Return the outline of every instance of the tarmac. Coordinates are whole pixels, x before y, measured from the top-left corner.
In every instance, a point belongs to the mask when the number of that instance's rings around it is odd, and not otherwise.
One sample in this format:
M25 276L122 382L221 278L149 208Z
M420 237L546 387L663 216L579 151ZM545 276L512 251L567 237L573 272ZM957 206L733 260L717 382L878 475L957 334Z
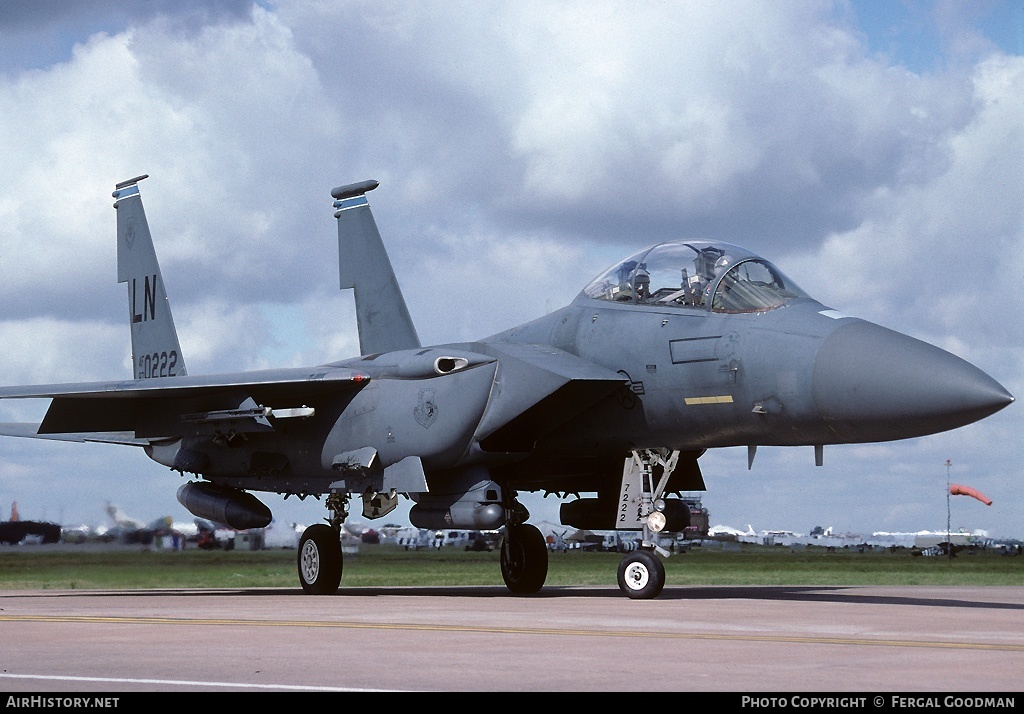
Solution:
M891 705L893 696L917 692L1014 694L1024 671L1024 586L948 587L668 586L657 600L631 600L612 587L547 587L535 596L513 596L503 587L342 588L336 596L309 596L296 589L93 591L0 591L0 693L255 692L687 692L864 694L867 707Z

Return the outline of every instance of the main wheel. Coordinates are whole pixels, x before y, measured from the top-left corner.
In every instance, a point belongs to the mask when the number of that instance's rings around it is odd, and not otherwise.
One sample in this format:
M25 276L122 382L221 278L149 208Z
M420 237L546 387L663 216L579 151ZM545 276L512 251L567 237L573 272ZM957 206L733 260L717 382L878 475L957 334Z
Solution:
M330 526L325 524L316 524L305 529L298 545L298 574L303 589L306 593L319 595L335 593L339 589L343 567L343 557L338 533Z
M637 550L624 557L620 563L617 574L619 587L624 594L633 599L652 599L657 597L661 592L664 586L666 577L664 565L656 555L648 550Z
M538 592L545 582L548 566L548 554L544 537L535 526L529 524L507 527L500 551L500 562L503 579L509 590L515 594L532 594Z

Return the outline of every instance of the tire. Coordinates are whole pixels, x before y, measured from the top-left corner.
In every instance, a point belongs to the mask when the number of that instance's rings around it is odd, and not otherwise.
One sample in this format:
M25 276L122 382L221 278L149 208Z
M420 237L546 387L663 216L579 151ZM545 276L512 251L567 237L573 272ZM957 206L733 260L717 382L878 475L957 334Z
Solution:
M662 592L666 579L664 564L655 554L647 550L637 550L623 558L619 565L617 574L620 590L628 597L634 599L654 599Z
M515 595L533 594L539 591L545 582L548 568L548 554L543 535L535 526L527 524L507 528L501 547L500 560L502 576L507 588Z
M309 527L304 531L299 543L297 560L299 578L303 589L307 594L324 595L336 593L340 585L343 567L343 557L338 533L331 527L325 524L317 524Z

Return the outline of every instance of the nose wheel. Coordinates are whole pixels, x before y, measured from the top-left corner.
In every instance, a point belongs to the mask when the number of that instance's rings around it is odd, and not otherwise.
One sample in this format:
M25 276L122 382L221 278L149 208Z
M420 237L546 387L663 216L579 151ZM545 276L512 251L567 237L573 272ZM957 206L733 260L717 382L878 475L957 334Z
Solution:
M652 552L648 550L637 550L624 557L618 568L618 583L621 591L628 597L634 599L652 599L657 597L664 587L666 576L664 565L660 559Z

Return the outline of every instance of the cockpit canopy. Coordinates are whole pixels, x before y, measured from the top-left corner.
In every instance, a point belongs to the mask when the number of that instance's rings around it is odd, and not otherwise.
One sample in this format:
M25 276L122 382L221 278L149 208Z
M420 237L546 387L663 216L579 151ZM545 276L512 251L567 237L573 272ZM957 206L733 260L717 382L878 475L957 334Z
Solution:
M595 299L672 308L709 309L716 312L733 313L757 312L776 308L793 299L807 296L800 288L769 262L742 248L726 243L691 241L678 241L660 244L644 249L611 268L583 289L583 295Z

